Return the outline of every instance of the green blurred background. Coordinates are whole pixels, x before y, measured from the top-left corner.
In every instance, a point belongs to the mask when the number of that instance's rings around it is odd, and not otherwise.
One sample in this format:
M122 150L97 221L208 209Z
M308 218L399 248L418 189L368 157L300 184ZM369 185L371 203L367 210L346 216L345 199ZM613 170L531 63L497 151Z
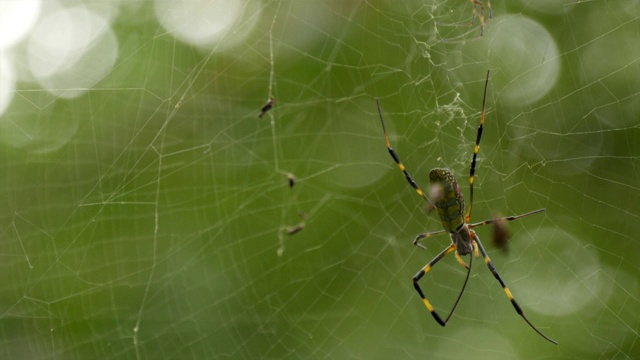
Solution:
M366 358L639 359L640 292L638 282L640 171L640 5L633 1L494 1L481 38L479 17L469 24L474 5L467 1L252 1L239 2L238 17L220 39L189 42L180 36L183 27L169 28L162 22L175 15L170 6L180 6L179 24L214 26L219 18L203 18L210 6L226 15L224 2L198 1L83 2L60 3L106 14L119 48L114 66L80 97L64 98L26 76L19 77L11 104L0 118L2 130L2 264L0 350L3 358L48 359ZM450 167L468 197L468 173L482 102L486 69L491 69L485 129L477 171L473 221L546 207L547 212L512 223L508 254L491 245L491 226L476 229L497 268L532 323L561 344L553 346L533 332L517 314L481 259L476 259L466 293L446 329L436 325L413 288L410 277L450 243L446 235L426 240L427 251L410 244L417 233L441 229L434 214L429 215L386 151L374 99L379 96L392 143L419 184L426 188L431 167ZM464 280L464 270L449 255L420 282L430 301L443 314L451 307ZM271 94L277 103L261 120L256 116ZM286 232L300 224L305 228L292 236ZM288 186L289 173L298 179L294 188Z

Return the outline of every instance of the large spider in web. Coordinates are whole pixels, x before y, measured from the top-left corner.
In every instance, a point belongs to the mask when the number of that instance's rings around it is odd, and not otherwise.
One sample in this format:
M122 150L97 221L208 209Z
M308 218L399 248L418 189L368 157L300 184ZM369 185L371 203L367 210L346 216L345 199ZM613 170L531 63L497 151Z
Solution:
M485 112L486 97L490 74L488 69L485 83L481 115L470 170L470 199L468 211L464 213L465 205L463 195L457 182L451 171L445 168L432 169L429 174L431 199L424 193L408 172L391 146L384 122L379 99L376 99L377 106L388 151L410 184L421 197L427 201L431 209L436 209L445 230L436 231L419 234L413 242L414 245L425 248L419 241L440 234L449 233L452 243L420 270L413 278L413 284L428 310L439 324L444 327L452 316L465 290L470 274L473 257L482 254L485 263L493 275L497 279L517 313L526 321L529 326L541 336L552 343L557 344L557 342L545 335L530 322L495 268L480 240L473 228L484 225L513 220L545 211L544 208L517 215L490 219L475 223L470 223L473 200L473 188L477 156L483 131ZM419 280L446 255L453 252L461 267L462 266L468 271L462 288L448 316L443 320L427 299L419 284ZM469 266L465 263L461 256L469 254Z

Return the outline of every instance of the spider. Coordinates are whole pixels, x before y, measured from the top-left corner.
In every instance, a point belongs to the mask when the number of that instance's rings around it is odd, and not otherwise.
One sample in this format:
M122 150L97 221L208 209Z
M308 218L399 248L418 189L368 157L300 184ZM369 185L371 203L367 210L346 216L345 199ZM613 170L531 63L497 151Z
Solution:
M471 22L472 24L478 12L476 7L480 7L480 32L481 30L480 36L482 36L483 35L485 23L484 18L484 5L485 4L480 1L476 0L469 0L473 5L473 10ZM489 0L486 1L489 12L489 17L491 20L492 16L492 10L491 5Z
M465 290L470 274L473 257L471 253L477 257L481 253L488 268L501 285L506 295L517 312L527 323L534 330L541 336L554 344L558 343L545 335L530 322L495 268L480 240L473 228L484 225L514 220L545 211L544 208L517 215L490 219L475 223L470 223L473 200L473 188L477 156L483 131L487 90L491 71L488 69L484 90L481 115L470 170L470 199L468 211L464 214L465 205L463 195L457 182L451 171L445 168L432 169L429 174L431 187L429 193L433 201L425 194L411 176L391 146L387 133L380 105L380 100L376 99L378 111L386 143L387 150L405 176L408 182L421 197L428 202L429 208L437 210L444 230L418 234L412 244L426 249L419 241L444 233L449 233L452 243L436 256L413 277L413 285L428 310L439 324L444 327L452 316ZM446 255L453 252L461 266L468 271L462 288L448 316L443 320L427 299L419 284L419 280ZM469 266L465 263L461 256L469 254Z

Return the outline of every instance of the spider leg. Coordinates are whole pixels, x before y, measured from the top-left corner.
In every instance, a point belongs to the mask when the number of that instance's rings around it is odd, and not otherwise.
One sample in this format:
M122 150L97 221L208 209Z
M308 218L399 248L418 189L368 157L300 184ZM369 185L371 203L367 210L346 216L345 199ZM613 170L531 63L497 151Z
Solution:
M511 221L516 220L521 218L539 213L546 211L545 207L540 209L539 209L522 214L509 216L496 219L489 219L479 222L471 224L468 224L468 227L471 228L495 223L495 222L503 220L507 221Z
M428 238L445 233L446 233L446 230L440 230L438 231L437 231L426 233L419 234L414 240L413 243L414 245L424 249L426 250L425 246L419 243L419 241L423 239Z
M453 307L449 314L445 320L445 323L447 323L454 312L457 306L460 301L463 294L466 288L470 275L471 268L472 264L473 257L470 253L469 259L469 263L468 267L467 265L462 259L458 253L456 252L455 254L456 258L461 265L467 269L467 274L462 288L455 302Z
M468 223L470 222L471 213L473 204L473 188L475 177L475 173L477 157L479 151L480 143L482 136L484 123L485 113L486 98L490 75L490 71L488 69L485 83L483 99L480 122L477 132L476 141L472 160L470 170L470 196L469 205L467 213L465 217L465 222ZM475 4L474 9L475 11Z
M472 17L470 23L473 23L474 20L477 15L477 8L476 8L478 4L483 4L476 0L469 0L473 5Z
M376 97L377 107L383 130L387 148L389 153L405 176L408 182L422 198L426 200L431 206L436 207L431 201L425 194L411 176L402 163L394 149L391 146L389 138L386 129L380 105L380 100Z
M476 0L469 0L473 5L473 11L471 21L472 24L478 12L476 7L480 7L480 27L481 31L480 35L482 36L483 35L485 23L484 18L484 3L480 1ZM492 16L492 9L489 0L487 0L487 7L489 11L489 17L491 20Z
M422 299L424 304L437 322L444 327L454 312L464 292L468 281L471 268L465 264L456 251L456 257L459 263L468 270L463 287L451 311L444 321L442 319L427 299L419 285L419 280L437 263L445 256L456 249L454 244L452 244L440 253L418 272L413 278L413 283L414 287ZM470 265L473 262L470 259Z
M522 309L516 301L512 294L497 271L494 265L491 261L478 236L476 234L474 240L482 255L486 264L493 275L498 281L501 285L505 293L518 314L528 323L530 327L534 330L541 336L552 343L557 345L558 343L554 340L545 335L533 325L525 315Z

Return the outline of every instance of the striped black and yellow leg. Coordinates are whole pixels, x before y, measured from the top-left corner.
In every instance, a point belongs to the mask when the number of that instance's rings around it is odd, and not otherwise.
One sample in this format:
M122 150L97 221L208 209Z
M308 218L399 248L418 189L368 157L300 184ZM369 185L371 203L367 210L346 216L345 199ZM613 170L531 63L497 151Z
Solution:
M455 245L452 245L445 249L432 260L416 274L413 278L413 283L414 287L419 294L423 301L425 305L429 311L435 319L441 326L445 326L446 322L439 316L433 307L429 302L420 287L418 282L436 263L440 261L443 257L451 252L455 251Z
M470 222L471 213L473 204L474 193L473 192L473 188L475 177L475 173L477 157L483 132L485 113L487 91L489 82L490 75L490 71L488 69L485 83L483 99L480 121L480 124L478 128L470 170L470 196L468 209L467 213L465 217L465 222L468 223Z
M386 129L380 105L380 101L378 97L376 100L380 119L382 126L386 143L387 148L389 153L405 176L408 182L422 198L426 200L430 204L435 207L430 200L414 180L405 167L394 150L391 146L389 138Z
M457 251L456 253L455 251L455 256L457 260L461 266L468 270L470 269L470 266L466 264ZM471 258L472 260L472 257Z
M497 271L480 241L476 234L475 241L483 257L485 262L495 278L499 281L505 293L518 314L528 323L531 328L535 330L538 334L547 340L557 345L558 343L554 340L550 338L545 335L533 325L525 315L522 309L516 301L512 294Z
M424 304L437 322L444 327L454 312L465 290L469 277L471 267L466 265L464 262L456 252L456 257L461 265L467 269L467 275L463 287L452 309L445 320L442 319L427 299L419 285L419 280L437 263L445 256L456 249L454 244L452 244L440 253L418 272L413 278L413 283L414 287L422 299ZM470 265L473 258L470 255Z

